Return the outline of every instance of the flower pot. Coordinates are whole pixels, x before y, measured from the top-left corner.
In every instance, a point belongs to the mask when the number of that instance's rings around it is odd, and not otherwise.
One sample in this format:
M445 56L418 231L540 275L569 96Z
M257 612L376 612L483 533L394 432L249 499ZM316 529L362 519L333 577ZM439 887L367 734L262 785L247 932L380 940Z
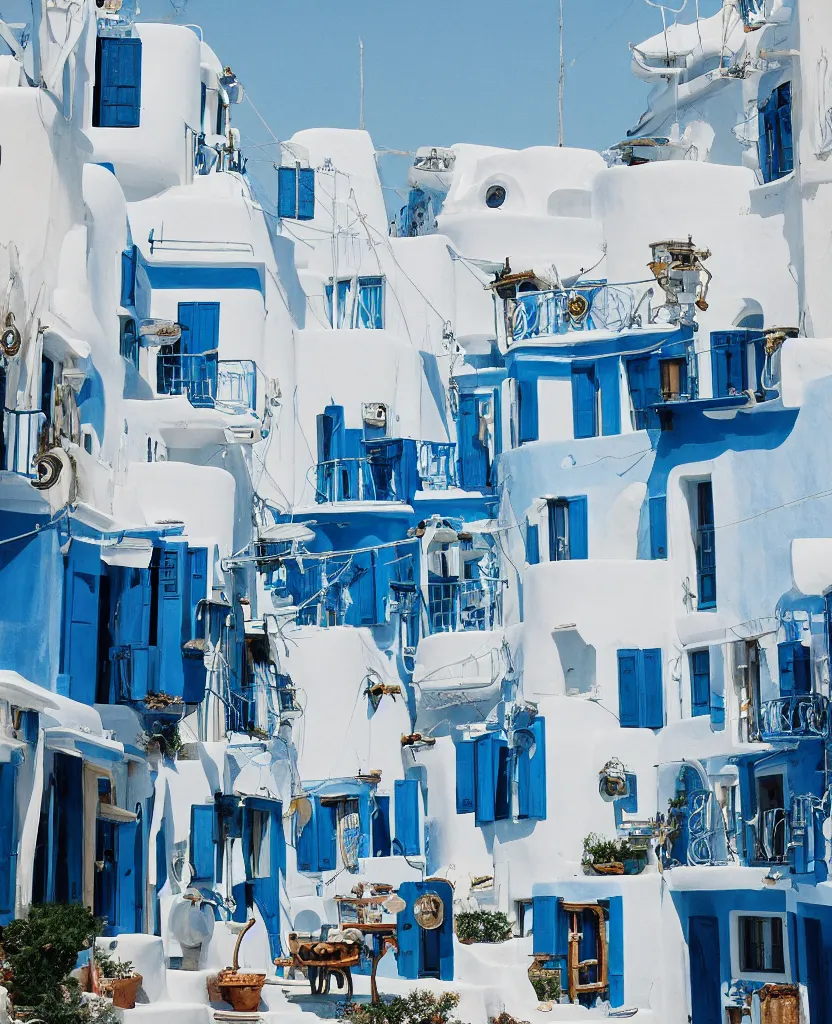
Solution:
M226 970L220 973L217 980L221 996L224 1001L230 1003L233 1009L238 1012L253 1012L259 1008L261 992L266 980L266 975L235 972Z
M123 1009L131 1009L135 1007L137 994L142 982L142 977L139 973L126 978L118 979L114 978L100 979L101 994L112 997L113 1006Z
M593 864L589 865L591 873L598 875L623 875L625 871L624 863L616 862L601 864Z

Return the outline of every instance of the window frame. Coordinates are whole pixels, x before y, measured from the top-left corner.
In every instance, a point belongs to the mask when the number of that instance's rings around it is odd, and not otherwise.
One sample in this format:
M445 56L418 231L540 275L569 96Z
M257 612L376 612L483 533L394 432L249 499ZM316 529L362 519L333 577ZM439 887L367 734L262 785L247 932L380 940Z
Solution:
M760 911L741 911L735 910L730 912L730 938L732 978L738 980L781 983L789 983L792 975L791 954L789 943L788 917L786 912ZM778 919L781 923L781 929L783 960L783 971L764 970L760 971L746 970L742 969L742 943L741 922L742 918L759 918Z

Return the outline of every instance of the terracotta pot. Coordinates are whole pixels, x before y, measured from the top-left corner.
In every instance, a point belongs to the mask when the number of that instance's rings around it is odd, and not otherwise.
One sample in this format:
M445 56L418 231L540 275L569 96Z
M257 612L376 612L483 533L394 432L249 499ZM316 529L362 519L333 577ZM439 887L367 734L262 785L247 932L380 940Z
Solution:
M141 974L135 974L127 978L119 979L107 979L107 988L111 990L114 1008L131 1009L135 1007L137 994L143 980ZM104 991L104 985L102 981L102 991Z
M799 994L797 986L787 985L768 984L759 990L761 1024L799 1024Z
M238 1012L253 1012L259 1008L261 992L267 977L263 974L236 973L229 971L221 974L218 978L218 986L223 1000L231 1004L232 1008Z
M590 867L592 873L599 875L623 875L625 871L624 863L614 862L603 864L591 864Z

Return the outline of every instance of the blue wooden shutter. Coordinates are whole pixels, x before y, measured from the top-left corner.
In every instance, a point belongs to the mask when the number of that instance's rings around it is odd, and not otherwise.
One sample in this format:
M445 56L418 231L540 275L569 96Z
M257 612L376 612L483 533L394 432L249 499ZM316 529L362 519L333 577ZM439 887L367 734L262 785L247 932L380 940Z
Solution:
M623 897L619 896L609 897L608 946L608 976L610 993L610 1002L613 1007L621 1007L624 1002L624 940Z
M712 389L714 397L726 397L732 392L741 392L748 388L746 349L748 341L748 332L744 330L725 332L711 332Z
M380 276L358 278L358 318L357 327L379 330L384 329L383 316L384 278Z
M190 837L190 861L193 878L203 880L213 879L215 858L214 835L215 808L213 803L203 805L192 805L191 812Z
M459 398L459 408L457 422L458 456L460 485L464 490L483 490L488 484L488 450L479 438L480 417L479 412L479 396L472 394L461 394Z
M587 497L582 496L568 498L569 548L569 558L575 560L588 559L588 530Z
M395 808L395 834L394 853L406 856L417 856L421 853L420 834L419 805L420 787L418 780L414 779L395 780L394 786Z
M112 590L116 596L112 621L114 649L111 654L112 690L115 699L143 700L153 685L151 678L151 661L149 648L151 605L151 573L146 569L111 567L109 571Z
M619 719L622 727L638 727L640 723L639 704L639 651L634 649L623 649L618 651L619 712Z
M159 554L158 573L158 618L157 633L159 676L159 689L174 696L184 697L184 670L182 652L184 613L186 564L187 549L184 545L163 541Z
M70 544L66 565L64 611L64 645L63 672L69 676L69 697L82 703L91 704L95 702L98 660L99 592L101 566L100 547L96 544L73 539Z
M335 805L324 804L316 798L317 810L318 871L335 871L337 864L337 809Z
M794 169L794 158L793 135L791 116L791 85L787 82L778 87L775 93L777 109L777 122L779 147L778 178L787 175Z
M186 576L187 596L185 603L182 638L185 643L199 637L203 634L197 619L199 604L207 598L208 564L208 553L206 548L189 548L187 552L187 572ZM201 703L204 698L207 675L201 651L187 652L184 664L183 700L187 704Z
M511 817L512 782L514 761L512 753L506 740L495 739L496 751L495 820L505 820Z
M314 218L315 212L315 170L310 168L303 168L298 171L298 196L297 219L302 220L310 220Z
M96 82L94 94L94 127L138 127L140 123L142 52L142 44L140 38L99 37L97 41L96 64Z
M540 560L539 537L539 524L535 524L527 523L526 532L526 560L529 565L539 564Z
M537 716L529 728L534 738L534 749L533 754L526 750L520 750L517 755L518 811L519 818L545 820L547 811L547 797L545 719Z
M642 689L643 701L641 726L655 729L664 727L663 685L662 672L662 649L648 649L641 652L643 670L642 674L643 684Z
M15 787L16 775L16 764L7 762L0 764L0 805L3 809L0 819L0 925L5 925L14 917L17 856Z
M476 785L476 801L475 816L476 824L480 825L493 822L495 818L495 747L491 733L477 738L475 745Z
M372 816L372 857L387 857L391 855L390 812L390 796L374 796L375 806Z
M114 931L118 934L135 932L141 920L143 881L141 826L139 821L121 823L116 826L116 850L117 854L116 873L116 924Z
M538 402L537 379L517 380L517 388L519 444L538 440Z
M667 559L667 524L666 495L657 495L648 498L648 507L651 559Z
M475 740L460 741L456 746L456 809L458 814L473 813L475 809L476 797L475 772Z
M710 714L711 699L710 680L710 656L708 650L691 652L689 662L691 682L691 712L693 718Z
M558 945L556 932L558 915L558 899L554 896L534 896L533 901L533 955L552 957L558 952Z
M278 217L295 219L297 215L298 182L297 168L293 167L279 167L278 172Z
M634 426L636 430L653 429L659 426L658 412L652 406L662 401L660 382L660 370L657 356L646 356L635 359L630 359L627 364L627 376L633 412Z
M136 277L138 257L138 247L134 245L122 252L121 267L122 274L121 281L121 305L125 307L135 306L136 290Z
M296 833L296 852L297 870L303 872L319 872L318 832L317 828L318 820L318 800L314 797L309 797L311 816L299 834Z
M399 886L397 893L407 906L396 915L397 937L397 948L396 957L399 976L409 980L417 980L419 973L419 949L421 938L421 931L415 920L413 906L420 894L418 883L412 882L404 882Z
M572 375L573 423L575 438L584 438L596 436L598 432L597 425L597 393L594 364L580 366L572 364Z
M598 361L598 376L601 406L601 427L603 436L618 435L621 431L620 371L620 362L618 356Z
M189 354L202 354L215 351L219 344L220 302L179 302L178 307L178 321L182 327L182 350Z

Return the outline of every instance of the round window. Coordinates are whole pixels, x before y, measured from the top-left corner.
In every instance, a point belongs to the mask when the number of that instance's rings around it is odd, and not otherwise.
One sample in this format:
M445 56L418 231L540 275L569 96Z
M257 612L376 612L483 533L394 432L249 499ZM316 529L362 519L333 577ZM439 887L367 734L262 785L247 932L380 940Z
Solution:
M492 185L487 190L485 198L486 205L490 208L495 209L502 206L506 198L506 189L501 185Z

